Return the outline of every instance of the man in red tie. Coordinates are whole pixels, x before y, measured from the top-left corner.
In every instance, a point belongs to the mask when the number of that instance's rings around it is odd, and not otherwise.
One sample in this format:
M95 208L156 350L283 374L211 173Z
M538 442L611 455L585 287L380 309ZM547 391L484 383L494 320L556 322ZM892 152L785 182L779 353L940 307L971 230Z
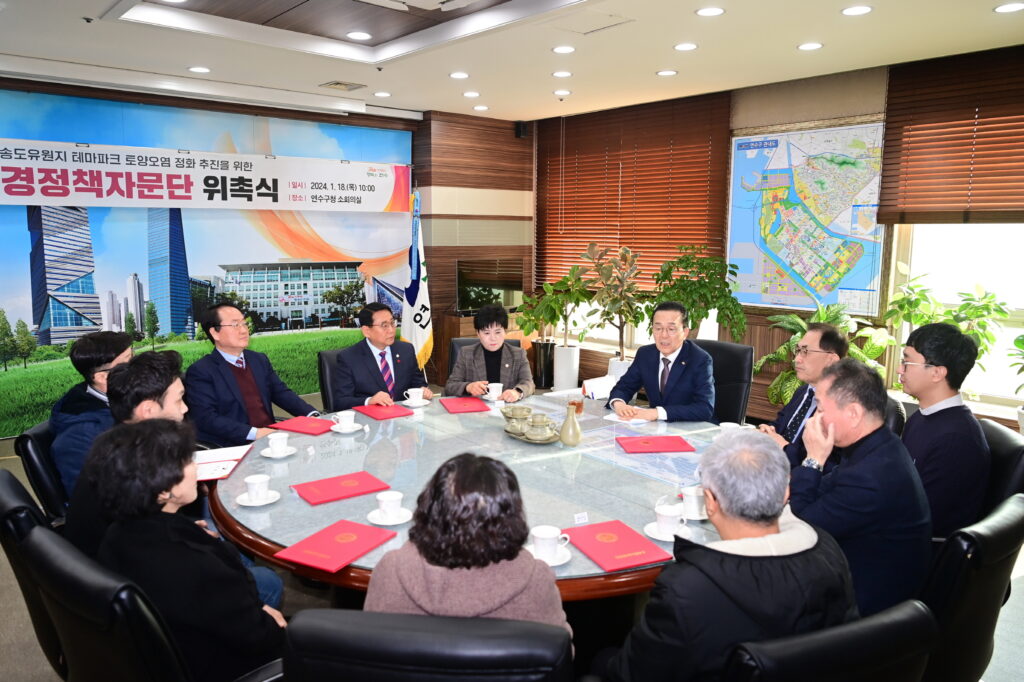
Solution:
M418 366L413 345L396 339L396 323L390 308L383 304L375 302L367 304L359 313L358 317L365 340L339 352L334 370L334 407L340 411L359 405L377 405L388 406L404 399L406 390L423 387L423 397L428 399L434 396Z

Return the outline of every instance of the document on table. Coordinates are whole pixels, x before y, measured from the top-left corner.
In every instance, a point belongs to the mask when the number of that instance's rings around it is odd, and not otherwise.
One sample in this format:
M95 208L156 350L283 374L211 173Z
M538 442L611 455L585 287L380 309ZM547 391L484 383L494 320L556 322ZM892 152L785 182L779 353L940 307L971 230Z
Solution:
M649 420L641 419L638 418L626 419L621 418L613 412L604 417L605 420L632 425L638 425L650 423Z
M251 445L238 446L196 451L194 454L194 461L199 465L207 463L226 461L230 460L235 461L240 460L251 449Z

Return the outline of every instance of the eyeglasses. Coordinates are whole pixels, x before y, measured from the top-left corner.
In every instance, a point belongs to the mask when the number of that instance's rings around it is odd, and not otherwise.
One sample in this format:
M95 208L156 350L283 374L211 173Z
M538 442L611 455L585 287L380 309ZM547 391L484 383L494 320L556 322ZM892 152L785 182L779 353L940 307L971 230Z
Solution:
M899 366L904 368L907 366L935 367L936 365L929 363L912 362L903 360L899 364Z
M393 321L389 322L385 322L377 324L370 325L368 326L379 327L385 330L389 329L393 329L397 328L398 324Z
M681 328L674 326L663 327L659 326L654 326L652 329L654 334L668 334L673 335L678 334L681 330Z
M795 349L795 355L806 357L809 353L832 354L835 352L826 350L812 349L807 346L799 345Z
M243 321L239 322L227 323L218 324L217 327L222 329L226 327L235 329L243 327L247 327L247 323Z

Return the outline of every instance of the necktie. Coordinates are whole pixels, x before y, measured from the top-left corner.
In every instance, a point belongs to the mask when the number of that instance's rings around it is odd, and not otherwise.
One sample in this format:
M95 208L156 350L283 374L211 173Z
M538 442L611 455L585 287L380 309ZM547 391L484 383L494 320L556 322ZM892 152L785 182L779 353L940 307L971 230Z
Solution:
M670 371L670 359L662 357L663 367L660 378L660 383L659 390L663 398L664 396L665 390Z
M242 356L240 356L236 359L235 364L236 366L244 369L245 365L244 360Z
M394 395L394 381L391 370L386 358L386 351L382 351L379 353L380 357L380 370L388 390L389 394Z
M795 414L786 427L782 435L787 442L793 442L813 402L814 394L814 389L809 387L800 406Z

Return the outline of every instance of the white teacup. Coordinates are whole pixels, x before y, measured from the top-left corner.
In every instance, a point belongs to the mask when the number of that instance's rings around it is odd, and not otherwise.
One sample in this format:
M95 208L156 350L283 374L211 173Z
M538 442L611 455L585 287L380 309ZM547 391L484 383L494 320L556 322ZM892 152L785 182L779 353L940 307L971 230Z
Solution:
M355 413L352 411L343 411L332 415L331 418L335 423L339 425L344 429L349 430L353 428L354 424Z
M247 489L247 495L250 502L254 503L258 503L264 500L268 497L270 477L265 474L253 474L243 479Z
M553 562L557 558L558 549L568 543L570 539L568 535L561 532L558 527L549 525L540 525L531 529L530 534L532 538L533 550L536 557L549 563Z
M419 403L423 401L423 388L412 388L405 391L405 397L411 402L415 403Z
M488 390L487 394L489 398L496 401L502 393L503 388L503 384L499 383L488 383Z
M380 515L386 520L394 519L402 508L403 493L395 490L387 490L377 494L376 498L378 505Z
M654 509L657 521L657 527L660 534L667 536L674 535L678 528L684 512L684 503L678 503L668 504L659 500L659 504L656 505Z
M688 519L702 519L706 517L706 511L703 486L697 485L685 487L682 489L683 501L683 516Z
M284 432L276 432L267 436L271 454L278 455L283 455L286 451L288 447L288 440L289 434Z

